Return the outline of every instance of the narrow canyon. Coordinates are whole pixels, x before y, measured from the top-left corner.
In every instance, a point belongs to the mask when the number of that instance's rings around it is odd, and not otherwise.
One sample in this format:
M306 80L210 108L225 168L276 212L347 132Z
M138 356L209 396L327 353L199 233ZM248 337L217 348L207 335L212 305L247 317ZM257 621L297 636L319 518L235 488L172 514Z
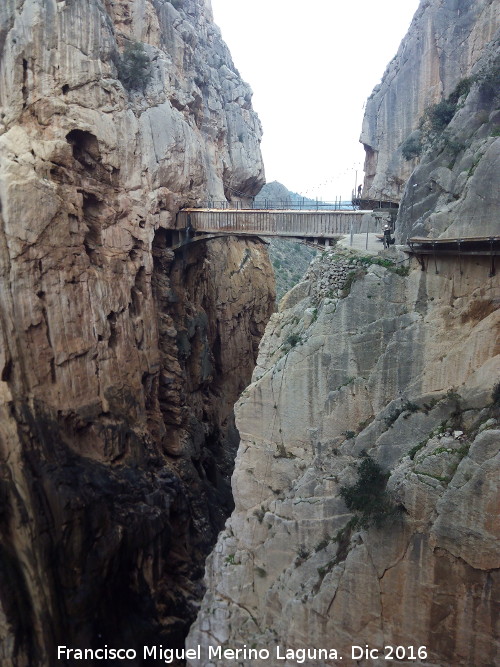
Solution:
M58 656L58 646L88 649L128 647L135 657L101 664L161 665L166 659L143 655L147 645L200 654L172 664L296 667L305 651L323 651L301 662L312 665L377 665L381 657L356 655L351 647L406 647L395 663L436 667L492 667L500 662L500 346L499 341L500 7L496 0L422 0L402 45L367 102L361 135L366 154L363 199L398 203L394 246L373 255L338 245L316 255L303 278L275 305L275 278L264 239L226 235L179 245L178 211L216 199L245 208L265 185L260 122L252 107L251 90L241 78L213 18L210 0L4 0L0 15L0 664L7 667L97 664ZM350 501L368 467L379 483L376 505L361 510ZM427 254L410 249L414 238L436 241Z

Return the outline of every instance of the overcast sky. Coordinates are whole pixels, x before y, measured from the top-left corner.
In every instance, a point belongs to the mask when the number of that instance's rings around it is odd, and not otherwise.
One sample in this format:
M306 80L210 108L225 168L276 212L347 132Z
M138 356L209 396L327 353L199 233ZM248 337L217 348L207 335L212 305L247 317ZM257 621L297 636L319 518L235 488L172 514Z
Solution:
M419 0L234 0L211 0L215 22L220 28L242 78L249 83L254 93L253 106L261 120L264 132L262 147L267 181L278 180L292 190L307 196L329 200L338 197L349 198L356 182L361 182L364 151L359 142L365 101L380 80L387 65L395 54L419 4Z

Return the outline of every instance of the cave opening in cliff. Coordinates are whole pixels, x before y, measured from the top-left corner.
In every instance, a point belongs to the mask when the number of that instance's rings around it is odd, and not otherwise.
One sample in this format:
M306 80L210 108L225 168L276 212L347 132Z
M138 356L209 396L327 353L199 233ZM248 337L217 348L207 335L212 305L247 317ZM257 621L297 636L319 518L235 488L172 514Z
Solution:
M73 156L75 159L87 169L92 169L96 162L100 160L100 152L97 138L91 133L87 131L76 129L69 132L66 136L68 143L72 146Z

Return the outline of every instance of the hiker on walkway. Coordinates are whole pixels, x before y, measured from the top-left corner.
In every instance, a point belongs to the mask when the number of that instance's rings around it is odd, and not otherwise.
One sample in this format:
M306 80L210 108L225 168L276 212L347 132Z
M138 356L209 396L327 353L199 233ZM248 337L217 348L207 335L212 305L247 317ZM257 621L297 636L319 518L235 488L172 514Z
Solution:
M391 231L390 226L386 224L384 227L383 232L383 242L384 248L389 248L389 247L392 243L391 235Z

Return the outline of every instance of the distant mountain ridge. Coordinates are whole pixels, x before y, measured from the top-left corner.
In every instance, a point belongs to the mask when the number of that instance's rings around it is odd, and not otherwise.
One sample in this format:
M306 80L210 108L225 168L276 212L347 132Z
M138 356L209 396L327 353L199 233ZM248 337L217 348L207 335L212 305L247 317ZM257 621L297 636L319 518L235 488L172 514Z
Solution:
M316 200L304 196L289 190L282 184L277 181L273 181L264 185L254 200L254 206L264 206L266 201L281 201L285 202L289 201L292 205L300 202L307 203L316 203Z

